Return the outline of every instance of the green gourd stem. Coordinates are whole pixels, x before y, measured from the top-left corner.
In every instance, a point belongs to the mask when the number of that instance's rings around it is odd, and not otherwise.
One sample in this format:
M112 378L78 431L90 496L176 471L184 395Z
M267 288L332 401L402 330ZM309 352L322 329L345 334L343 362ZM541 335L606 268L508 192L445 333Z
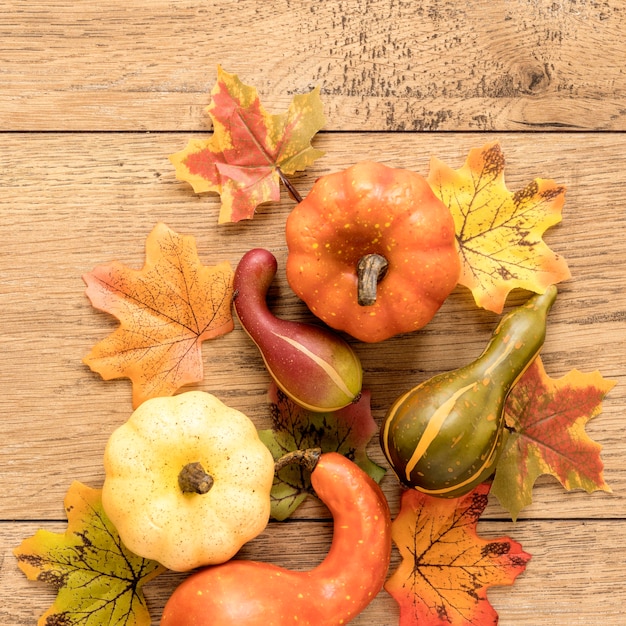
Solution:
M322 453L321 448L310 448L308 449L298 449L290 452L277 459L275 463L275 473L279 472L288 465L295 464L299 465L309 472L312 472L316 467Z

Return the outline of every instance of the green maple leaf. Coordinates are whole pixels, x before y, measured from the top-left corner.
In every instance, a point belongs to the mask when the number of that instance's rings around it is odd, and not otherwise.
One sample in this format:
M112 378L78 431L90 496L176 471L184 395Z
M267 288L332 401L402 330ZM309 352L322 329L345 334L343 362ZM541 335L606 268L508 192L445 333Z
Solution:
M78 482L73 482L65 498L65 507L68 518L68 529L63 535L43 530L39 530L13 550L20 568L29 579L43 581L57 589L57 597L51 608L38 620L38 626L148 626L151 621L141 587L165 570L159 563L135 555L124 547L113 525L106 516L101 504L101 490L92 489Z
M214 132L209 140L192 139L184 149L170 156L178 178L191 184L195 192L217 192L221 197L220 223L233 222L252 218L256 207L261 203L280 200L280 180L289 185L285 176L304 169L324 153L311 147L310 140L325 124L318 88L307 94L295 96L285 114L270 115L262 106L255 88L242 83L236 75L228 73L218 66L218 79L211 93L211 101L207 110L213 121Z
M386 471L372 461L366 454L366 445L377 430L377 426L370 412L370 392L364 389L358 401L338 411L323 413L309 411L297 405L272 383L269 392L270 407L273 421L273 428L259 431L260 438L270 450L276 460L290 452L312 448L321 448L322 452L339 452L356 463L378 483ZM271 493L271 516L278 520L283 520L290 516L312 491L309 472L298 465L289 465L278 471Z
M532 489L539 475L553 475L566 490L583 489L589 493L596 490L612 491L603 479L603 464L600 457L601 446L590 438L585 431L586 423L601 412L602 399L616 383L605 379L597 372L586 374L573 370L561 379L553 380L547 376L541 360L538 356L512 390L505 406L506 423L509 430L504 448L498 463L491 491L516 520L520 511L532 502Z

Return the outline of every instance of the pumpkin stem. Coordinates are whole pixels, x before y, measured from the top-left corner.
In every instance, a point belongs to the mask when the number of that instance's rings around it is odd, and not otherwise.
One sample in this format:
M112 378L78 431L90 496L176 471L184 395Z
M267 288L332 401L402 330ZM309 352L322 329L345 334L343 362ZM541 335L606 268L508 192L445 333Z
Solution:
M316 466L322 453L321 448L311 448L302 450L300 449L287 453L278 459L275 464L275 472L277 473L286 466L294 463L302 466L311 473Z
M205 470L200 462L191 462L184 466L180 472L178 478L178 484L183 493L189 493L204 494L208 492L214 484L214 479Z
M383 256L376 253L367 254L360 258L357 265L357 277L358 281L357 288L358 305L362 306L370 306L375 304L377 296L377 286L380 281L386 274L388 267L388 260Z

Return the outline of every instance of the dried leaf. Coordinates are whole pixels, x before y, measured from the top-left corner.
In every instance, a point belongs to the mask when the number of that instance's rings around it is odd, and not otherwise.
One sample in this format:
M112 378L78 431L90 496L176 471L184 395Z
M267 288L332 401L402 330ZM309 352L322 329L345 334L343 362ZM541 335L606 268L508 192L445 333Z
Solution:
M402 495L400 512L392 524L392 537L400 552L402 559L400 566L387 581L385 588L398 602L400 609L400 626L484 626L498 624L498 615L487 599L487 589L492 586L512 585L519 574L524 571L530 555L522 551L521 546L509 538L485 539L476 536L476 526L487 504L489 485L485 482L467 495L457 499L447 499L428 496L415 490L405 490Z
M436 195L450 208L454 219L462 270L459 283L471 289L478 306L498 313L502 312L508 293L517 287L543 294L546 287L571 277L565 259L551 251L541 238L545 230L560 222L566 187L546 179L536 179L519 191L512 193L507 189L504 178L505 158L498 143L493 142L481 148L471 150L463 167L455 171L433 156L428 180Z
M212 118L214 131L209 140L192 139L183 150L170 156L178 178L191 184L195 192L217 192L221 197L219 223L234 222L252 218L258 204L279 200L281 173L287 175L304 169L324 153L311 147L311 139L325 124L318 88L307 94L294 96L286 113L269 115L260 103L256 88L243 84L236 75L227 73L218 66L218 76L207 111Z
M496 470L492 492L515 520L522 509L531 503L533 486L540 475L547 474L555 476L566 490L583 489L589 493L597 490L612 491L603 479L603 464L600 458L601 446L589 438L585 431L586 423L601 412L603 398L616 383L605 379L597 372L586 374L573 370L559 380L552 380L546 373L541 360L538 356L512 390L505 406L506 423L510 431Z
M86 293L94 307L114 315L121 322L116 330L92 349L83 361L106 380L122 377L131 378L133 385L133 407L152 397L172 395L180 386L203 380L201 345L203 341L223 335L234 328L231 310L233 270L227 261L211 267L200 264L194 237L179 235L160 222L148 236L146 243L146 261L142 270L133 270L118 262L99 266L83 277L87 287Z
M78 482L73 482L64 499L69 525L64 535L41 530L13 550L20 568L29 579L46 582L58 590L54 605L38 620L38 626L98 626L105 624L112 626L149 626L151 621L141 587L166 569L154 561L147 560L133 554L124 547L113 525L106 516L101 504L101 490L92 489Z
M371 438L377 431L377 426L371 414L369 391L364 390L358 402L352 404L336 412L322 413L309 411L297 405L272 383L269 392L269 398L273 424L272 429L259 431L259 436L270 450L276 460L292 451L318 447L324 452L338 452L351 459L375 480L379 482L386 471L369 459L366 453L366 447ZM271 494L272 503L271 516L278 520L283 520L290 516L311 492L310 474L298 465L290 465L279 471L275 479Z

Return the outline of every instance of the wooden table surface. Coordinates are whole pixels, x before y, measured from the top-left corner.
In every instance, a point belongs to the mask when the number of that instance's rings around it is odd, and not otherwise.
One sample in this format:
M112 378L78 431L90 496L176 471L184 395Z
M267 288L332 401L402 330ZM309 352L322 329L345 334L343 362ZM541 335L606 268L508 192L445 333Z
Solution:
M199 196L177 179L167 156L183 148L191 137L210 137L210 120L205 113L218 64L258 89L265 108L281 113L293 96L319 86L328 124L313 142L327 154L292 181L305 194L317 177L367 158L427 174L431 154L458 168L470 149L498 139L507 160L506 181L512 191L538 177L551 178L568 187L562 223L545 234L548 245L567 259L573 277L561 285L542 355L549 374L556 379L573 369L600 374L618 383L605 399L602 413L588 424L587 433L600 444L610 493L567 492L550 477L538 480L532 503L514 524L497 502L491 499L478 528L485 537L509 535L534 557L513 587L492 588L488 595L504 626L621 625L626 593L626 433L625 429L626 213L626 7L622 0L354 0L240 0L77 0L5 0L0 11L0 427L0 621L3 626L35 623L56 597L50 586L26 581L11 550L39 527L62 533L67 525L62 500L73 479L98 488L103 482L102 453L111 431L130 417L130 381L104 381L81 362L92 346L116 327L115 319L91 308L80 276L97 265L115 259L137 269L143 264L145 238L159 220L181 233L195 235L205 265L228 259L234 266L249 247L264 246L276 253L280 267L271 303L276 315L304 320L308 314L284 280L284 221L294 204L284 190L280 202L260 206L253 221L217 227L218 195ZM353 343L365 367L365 386L372 391L372 411L378 421L398 393L438 372L460 366L479 354L499 317L475 307L467 290L459 286L430 325L420 332L372 345ZM254 346L238 325L233 333L204 344L205 381L198 386L248 414L260 428L270 425L266 395L269 380ZM245 548L242 555L296 568L312 568L328 550L332 527L325 507L309 500L288 523L272 522L264 534ZM395 601L383 591L353 624L393 626L399 622ZM145 587L154 625L167 598L183 576L167 573ZM389 471L382 483L395 515L399 505L399 486ZM384 465L377 441L371 442L370 456Z

